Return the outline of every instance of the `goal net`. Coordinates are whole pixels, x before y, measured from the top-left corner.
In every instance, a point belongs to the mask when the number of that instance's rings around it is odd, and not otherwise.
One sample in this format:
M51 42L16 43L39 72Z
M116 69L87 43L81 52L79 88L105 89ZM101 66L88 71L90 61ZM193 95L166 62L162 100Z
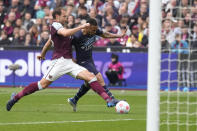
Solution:
M159 121L156 129L151 131L158 131L156 130L165 131L197 131L197 0L161 0L161 10L160 10L162 18L161 21L161 30L160 37L161 49L154 49L156 50L160 50L160 74L158 78L160 79L159 85L160 91L156 92L150 91L150 88L154 88L154 85L148 84L148 104L147 113L151 112L149 107L151 102L149 101L151 96L158 92L159 96L154 98L159 101L159 104L154 106L159 109L158 114ZM149 77L154 77L155 74L149 70ZM151 21L151 17L149 25L151 28ZM147 121L151 120L147 116ZM148 131L152 128L147 128ZM151 9L151 2L150 4L150 11ZM150 47L155 45L149 45ZM150 56L149 54L149 59L151 59Z
M180 0L178 1L174 0L170 0L170 1L162 3L162 21L161 44L161 76L160 86L162 91L160 93L160 131L197 131L197 76L197 16L197 0Z

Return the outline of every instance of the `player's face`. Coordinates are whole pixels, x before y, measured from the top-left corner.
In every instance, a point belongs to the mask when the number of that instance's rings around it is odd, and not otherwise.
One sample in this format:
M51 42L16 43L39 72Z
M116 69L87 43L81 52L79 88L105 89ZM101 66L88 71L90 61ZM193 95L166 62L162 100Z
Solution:
M61 12L60 19L60 23L64 24L66 21L67 16L66 15L66 11L62 10Z
M89 35L93 35L97 33L96 32L98 28L97 26L91 25L87 28L87 32Z

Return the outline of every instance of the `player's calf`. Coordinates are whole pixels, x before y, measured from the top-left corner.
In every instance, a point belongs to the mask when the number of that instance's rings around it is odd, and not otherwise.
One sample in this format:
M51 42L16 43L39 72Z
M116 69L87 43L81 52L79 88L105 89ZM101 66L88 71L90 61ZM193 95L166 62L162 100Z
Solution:
M17 101L18 101L23 97L27 95L31 94L39 90L43 89L40 83L41 82L35 82L30 84L26 87L20 92L11 98L11 100L9 100L6 106L7 111L10 111L11 109Z
M87 81L91 88L96 92L106 101L107 99L111 99L107 93L106 93L104 89L98 82L96 76L91 73L87 70L83 70L85 71L81 71L77 76L77 78Z
M74 97L73 99L76 101L76 104L78 100L85 94L89 91L90 87L87 85L86 84L82 84L80 88Z

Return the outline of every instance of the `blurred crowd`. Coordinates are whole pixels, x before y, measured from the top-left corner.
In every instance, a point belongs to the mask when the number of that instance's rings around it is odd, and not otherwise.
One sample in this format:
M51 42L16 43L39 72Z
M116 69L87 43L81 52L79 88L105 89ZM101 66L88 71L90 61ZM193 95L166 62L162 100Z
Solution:
M171 49L173 53L174 52L188 54L190 49L195 49L196 51L197 45L197 0L163 0L162 17L162 34L161 38L162 42L162 48L165 49Z
M43 46L48 39L50 34L49 29L50 25L52 22L52 13L55 8L59 7L63 7L67 8L67 23L64 25L68 28L73 28L86 21L90 17L95 18L97 21L99 26L102 30L120 34L126 31L126 35L122 38L114 39L103 39L99 37L94 46L119 46L135 48L148 48L148 41L149 9L149 0L0 0L0 45L21 46ZM187 48L190 46L197 47L197 25L196 21L197 17L197 0L162 0L162 48L165 49L174 48L174 49L182 47Z

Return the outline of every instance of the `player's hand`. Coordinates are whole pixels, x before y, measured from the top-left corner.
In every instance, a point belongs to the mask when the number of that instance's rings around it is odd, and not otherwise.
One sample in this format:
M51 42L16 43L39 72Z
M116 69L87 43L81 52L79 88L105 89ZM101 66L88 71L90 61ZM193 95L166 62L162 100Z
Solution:
M38 58L36 59L41 60L45 60L45 57L40 55L36 57Z

